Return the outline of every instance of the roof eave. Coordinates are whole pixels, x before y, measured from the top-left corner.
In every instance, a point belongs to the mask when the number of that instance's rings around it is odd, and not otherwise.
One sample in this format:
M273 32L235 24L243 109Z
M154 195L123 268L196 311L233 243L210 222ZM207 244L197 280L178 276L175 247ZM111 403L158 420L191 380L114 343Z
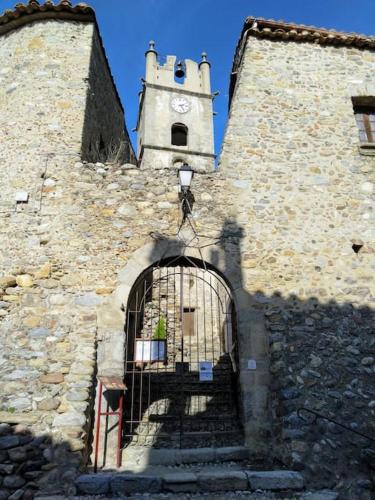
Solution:
M360 49L364 49L375 50L375 37L354 33L348 33L292 23L287 23L283 21L268 20L251 16L246 18L235 52L232 69L229 93L229 109L235 87L236 77L241 64L246 43L249 36L276 40L312 43L323 45L344 46L348 46Z

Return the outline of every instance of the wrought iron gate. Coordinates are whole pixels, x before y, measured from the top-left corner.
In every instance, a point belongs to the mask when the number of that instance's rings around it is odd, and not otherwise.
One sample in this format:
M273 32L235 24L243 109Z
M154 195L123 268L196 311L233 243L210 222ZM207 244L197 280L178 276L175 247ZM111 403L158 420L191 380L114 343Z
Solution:
M128 389L126 393L124 419L125 446L137 445L159 447L195 447L218 446L242 443L242 437L237 410L237 371L234 308L229 289L223 279L213 271L193 265L192 261L180 258L169 265L149 269L138 281L134 287L128 304L126 328L125 381Z

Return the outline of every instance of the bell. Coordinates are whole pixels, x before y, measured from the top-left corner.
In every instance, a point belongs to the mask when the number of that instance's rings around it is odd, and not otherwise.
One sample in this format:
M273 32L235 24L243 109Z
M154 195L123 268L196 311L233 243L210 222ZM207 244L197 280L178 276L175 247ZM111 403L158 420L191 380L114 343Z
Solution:
M177 78L181 78L185 76L185 72L183 68L183 65L181 61L179 61L176 68L175 75Z

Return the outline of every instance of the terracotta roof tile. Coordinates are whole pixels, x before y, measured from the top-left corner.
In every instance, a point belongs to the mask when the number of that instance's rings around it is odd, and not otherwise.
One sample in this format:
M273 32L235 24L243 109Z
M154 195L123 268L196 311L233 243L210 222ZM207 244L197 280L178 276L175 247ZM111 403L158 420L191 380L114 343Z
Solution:
M375 37L362 34L341 32L333 29L319 28L313 26L309 26L270 19L267 20L262 18L248 17L245 21L245 23L241 38L246 33L253 36L268 38L299 41L313 42L325 45L350 45L363 48L375 48Z
M43 4L36 0L29 0L27 4L23 3L17 3L13 9L6 9L0 16L0 34L3 34L29 22L36 20L47 18L70 19L84 21L95 21L95 14L93 9L83 2L73 6L70 0L62 0L56 4L50 0L46 0Z

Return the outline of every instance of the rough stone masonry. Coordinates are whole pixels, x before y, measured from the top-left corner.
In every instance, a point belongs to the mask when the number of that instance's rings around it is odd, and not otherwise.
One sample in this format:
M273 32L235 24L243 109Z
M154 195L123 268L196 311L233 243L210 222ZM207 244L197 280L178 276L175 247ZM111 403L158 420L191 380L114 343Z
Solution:
M296 415L297 408L307 407L374 437L375 392L374 379L374 159L361 151L351 97L375 95L372 73L375 61L371 39L351 36L345 41L326 32L283 24L276 26L248 19L236 53L230 113L218 171L194 176L194 219L198 228L214 239L225 233L225 242L206 251L203 256L229 280L236 301L240 350L241 390L246 445L271 468L273 463L301 470L311 487L335 488L346 498L370 498L374 480L374 445L324 419L310 426ZM159 255L154 234L164 235L161 244L177 252L175 238L179 217L176 171L167 169L139 171L123 122L123 112L107 64L92 10L84 5L74 7L66 0L57 6L32 1L0 17L1 87L0 91L2 140L0 146L1 175L0 318L0 420L5 424L0 429L0 491L3 499L16 492L31 497L38 488L53 494L73 492L72 481L87 460L92 440L92 416L96 371L121 370L124 316L122 305L134 279ZM247 359L257 360L257 371L247 371Z
M242 264L245 287L252 296L257 309L264 313L270 344L269 350L271 381L268 392L259 397L269 399L271 414L265 430L265 442L274 438L273 453L304 471L314 481L342 487L351 499L365 493L360 489L369 487L372 474L367 475L365 462L374 454L369 442L341 430L334 424L323 420L314 426L303 426L296 413L298 407L308 407L374 437L374 344L374 274L375 264L374 197L375 159L363 153L353 111L352 99L375 95L373 72L375 61L374 40L347 35L248 18L238 46L233 69L232 96L228 123L221 154L220 171L234 188L237 205L237 223L244 228Z

